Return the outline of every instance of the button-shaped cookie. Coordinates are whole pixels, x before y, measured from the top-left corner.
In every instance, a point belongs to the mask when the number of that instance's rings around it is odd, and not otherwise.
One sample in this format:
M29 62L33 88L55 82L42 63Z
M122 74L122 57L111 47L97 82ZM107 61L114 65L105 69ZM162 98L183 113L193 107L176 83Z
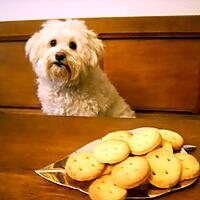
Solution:
M100 143L95 147L94 151L94 155L97 160L102 163L114 164L122 161L127 158L130 152L130 149L127 143L121 140L108 140Z
M67 174L71 178L78 181L88 181L98 177L102 172L104 169L105 165L102 163L101 163L95 159L92 153L86 152L80 152L82 153L78 153L73 156L69 157L66 163L65 169Z
M148 161L143 157L136 156L132 157L129 157L125 160L118 164L114 166L112 171L111 173L113 181L116 185L122 188L127 189L133 188L138 186L145 182L147 180L148 176L150 173L150 167Z
M139 130L135 133L133 135L129 141L129 145L131 150L131 153L135 155L142 155L147 153L151 151L157 147L161 142L161 137L159 131L155 129L151 128L144 128L146 129L141 129Z
M115 185L112 181L111 175L106 175L97 179L90 185L89 190L89 195L92 200L123 200L126 198L127 190L121 188Z
M181 161L182 171L181 176L181 180L190 179L194 178L199 176L200 168L198 160L193 156L189 154L183 153L176 153L175 156Z
M180 162L175 156L175 155L168 151L161 148L159 149L157 149L147 154L146 157L150 165L151 169L151 173L149 177L149 182L153 185L159 188L169 188L175 185L179 182L181 174L181 166Z
M170 143L171 143L171 144L173 148L174 149L176 150L181 148L184 142L183 137L181 135L176 132L168 130L162 129L159 130L159 131L161 135L162 138Z

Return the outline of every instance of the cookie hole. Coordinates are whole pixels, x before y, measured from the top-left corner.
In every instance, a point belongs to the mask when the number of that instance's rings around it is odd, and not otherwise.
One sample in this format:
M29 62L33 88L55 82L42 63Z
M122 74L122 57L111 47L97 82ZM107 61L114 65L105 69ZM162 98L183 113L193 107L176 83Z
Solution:
M138 169L136 168L133 170L138 171Z
M185 167L186 171L187 170L191 169L189 167Z
M95 165L93 164L90 165L93 167L95 167Z
M170 162L172 160L170 158L166 158L168 159L166 160Z
M79 171L83 171L83 169L81 168L79 168Z
M121 165L121 169L124 169L123 165L122 167Z
M104 179L103 181L102 179L102 183L105 183Z
M157 155L154 156L157 158L159 158L159 156Z
M165 174L169 174L169 173L166 169Z
M110 189L109 193L113 193Z
M101 187L99 186L97 186L97 189L101 190Z
M126 173L127 176L129 176L129 173Z
M151 173L155 176L157 174L154 172Z
M75 162L77 162L77 159L72 160Z
M131 163L129 163L129 165L134 165Z
M114 146L114 150L117 150L119 148L115 147Z
M87 160L91 158L88 156L86 156L85 159L87 159Z

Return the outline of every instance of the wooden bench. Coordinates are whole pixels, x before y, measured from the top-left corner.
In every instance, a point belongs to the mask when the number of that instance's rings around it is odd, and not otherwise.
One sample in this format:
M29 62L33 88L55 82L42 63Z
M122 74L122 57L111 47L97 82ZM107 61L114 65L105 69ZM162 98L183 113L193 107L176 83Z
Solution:
M104 42L105 46L105 51L103 67L113 83L117 88L119 92L136 111L158 111L183 112L192 113L196 114L200 113L200 16L171 16L169 17L135 17L113 18L100 18L84 19L89 28L94 30ZM40 104L36 95L36 89L35 76L31 65L25 55L24 47L27 40L35 31L39 30L43 20L37 20L33 21L22 21L0 22L0 112L35 113L40 114Z

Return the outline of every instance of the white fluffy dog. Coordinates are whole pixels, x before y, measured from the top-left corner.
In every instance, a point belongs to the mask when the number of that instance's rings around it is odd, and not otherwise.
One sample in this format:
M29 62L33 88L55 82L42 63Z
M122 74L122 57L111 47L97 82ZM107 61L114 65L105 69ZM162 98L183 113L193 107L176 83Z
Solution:
M83 21L69 19L65 21L51 20L42 25L43 28L29 39L26 45L26 52L33 65L33 68L37 75L38 91L38 96L41 102L43 112L50 115L83 116L99 116L122 117L134 117L134 112L119 94L116 89L111 83L106 75L99 66L103 55L103 45L101 40L97 39L96 34L87 28Z

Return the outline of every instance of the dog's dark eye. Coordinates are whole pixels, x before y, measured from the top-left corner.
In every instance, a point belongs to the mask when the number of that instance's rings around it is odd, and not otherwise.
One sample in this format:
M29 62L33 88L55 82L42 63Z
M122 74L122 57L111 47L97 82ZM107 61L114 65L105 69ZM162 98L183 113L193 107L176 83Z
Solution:
M70 49L76 50L77 46L78 45L74 42L72 40L69 44L69 48L72 48Z
M50 41L50 46L52 47L56 46L57 42L55 39Z

